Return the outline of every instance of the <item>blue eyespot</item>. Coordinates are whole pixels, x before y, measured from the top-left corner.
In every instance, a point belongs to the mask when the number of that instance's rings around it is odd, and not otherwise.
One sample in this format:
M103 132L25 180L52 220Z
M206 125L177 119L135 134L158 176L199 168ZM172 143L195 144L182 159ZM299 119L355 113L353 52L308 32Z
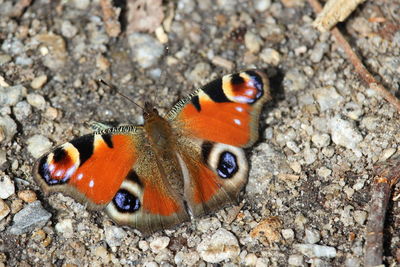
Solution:
M224 151L220 156L217 168L217 172L220 177L224 179L228 179L233 177L234 175L238 170L238 166L236 156L230 152L226 151Z
M140 209L141 203L140 205L140 200L128 191L124 189L120 189L116 194L113 199L114 204L118 210L118 211L123 212L132 213Z

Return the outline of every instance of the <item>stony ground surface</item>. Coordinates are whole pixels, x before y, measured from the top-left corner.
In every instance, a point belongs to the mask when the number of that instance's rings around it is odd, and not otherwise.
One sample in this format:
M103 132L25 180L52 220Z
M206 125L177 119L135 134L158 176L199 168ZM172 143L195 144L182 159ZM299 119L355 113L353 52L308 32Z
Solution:
M321 34L311 27L314 12L305 1L178 0L171 5L164 3L164 9L173 14L165 45L165 37L147 33L123 33L117 38L110 38L106 33L99 1L34 1L19 18L10 16L14 1L0 0L0 266L175 266L238 266L362 266L366 220L368 213L373 164L399 155L400 125L398 112L361 81L329 33ZM262 115L260 141L249 153L251 164L250 178L239 207L228 207L216 213L146 237L131 229L116 226L101 212L88 212L83 206L60 194L44 197L30 174L35 159L54 145L89 132L84 123L91 120L141 123L140 110L108 88L98 84L99 77L116 84L122 92L138 102L152 101L163 113L181 97L208 81L227 73L255 67L267 69L272 81L273 101L267 105ZM340 27L370 71L388 88L397 94L400 86L400 1L367 1ZM391 201L385 234L385 264L393 266L400 263L400 241L399 237L400 205L398 201Z

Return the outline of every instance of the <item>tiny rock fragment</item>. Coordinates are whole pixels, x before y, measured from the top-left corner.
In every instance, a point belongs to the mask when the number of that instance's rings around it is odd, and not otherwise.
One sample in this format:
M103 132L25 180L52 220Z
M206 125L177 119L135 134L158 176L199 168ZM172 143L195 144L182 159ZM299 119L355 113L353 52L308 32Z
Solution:
M43 64L52 70L56 70L57 71L64 66L67 60L68 54L66 49L66 45L64 40L61 36L50 33L43 33L35 36L34 38L39 42L43 44L48 51L42 49L40 53L45 54L43 60Z
M27 140L28 147L27 148L30 153L34 158L38 158L41 156L51 148L52 144L49 139L41 135L34 135Z
M329 0L325 5L322 11L318 15L314 22L313 21L313 26L317 28L319 31L323 32L328 31L338 23L344 21L351 13L351 12L355 10L357 6L366 0Z
M17 193L17 194L19 198L28 203L29 203L33 202L37 200L37 197L35 192L31 190L22 190Z
M2 116L0 116L0 140L2 143L5 142L10 142L14 136L17 132L17 125L14 120L10 117L6 115Z
M228 70L232 70L235 66L235 64L231 61L219 56L216 56L212 58L211 62L215 65L223 68Z
M103 71L105 71L110 67L110 63L108 59L102 55L98 55L100 56L97 56L96 61L96 67Z
M100 4L102 9L103 15L103 19L105 24L105 28L107 33L110 37L116 37L120 34L121 30L121 26L118 20L119 14L120 16L121 9L119 8L114 7L111 0L101 0Z
M159 253L159 252L167 247L170 241L170 238L168 237L157 237L152 241L150 242L150 246L151 250L155 253Z
M41 75L33 79L30 85L33 89L38 89L42 88L47 81L47 76L45 75Z
M155 33L155 34L157 38L160 43L164 44L168 42L168 36L165 32L163 27L161 26L160 26L156 28Z
M336 257L336 250L334 247L318 245L314 244L297 244L293 245L293 247L304 255L311 258L316 257L320 258L321 257L332 258Z

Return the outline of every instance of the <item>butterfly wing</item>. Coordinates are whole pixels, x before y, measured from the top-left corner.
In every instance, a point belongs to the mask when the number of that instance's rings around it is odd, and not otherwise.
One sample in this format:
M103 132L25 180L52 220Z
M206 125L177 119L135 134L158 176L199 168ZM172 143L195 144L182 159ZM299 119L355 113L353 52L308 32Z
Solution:
M250 147L258 139L258 127L259 115L263 104L270 99L269 84L266 74L258 69L225 76L208 84L191 95L177 103L167 116L178 138L178 153L186 180L185 197L193 214L197 216L215 210L228 203L237 201L238 194L246 183L248 176L248 163L243 148Z
M56 148L38 160L33 170L33 176L45 193L60 192L67 194L92 209L100 209L105 208L107 214L117 223L134 227L144 233L148 233L189 219L181 197L163 177L169 177L158 164L154 154L147 146L145 136L142 127L127 126L122 128L111 128L92 134L79 137Z

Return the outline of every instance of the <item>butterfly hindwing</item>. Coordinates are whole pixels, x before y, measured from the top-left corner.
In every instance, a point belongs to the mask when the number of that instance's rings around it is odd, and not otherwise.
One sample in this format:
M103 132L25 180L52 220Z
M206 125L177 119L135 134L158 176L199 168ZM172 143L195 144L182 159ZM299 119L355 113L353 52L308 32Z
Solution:
M258 127L259 115L263 104L270 99L269 82L265 72L258 70L252 70L235 74L227 75L208 84L193 94L179 102L175 106L167 116L171 123L173 129L180 138L177 142L183 167L186 168L186 176L189 180L185 193L186 199L194 215L200 215L215 210L228 203L236 201L239 193L248 180L248 163L243 148L253 145L258 137Z

